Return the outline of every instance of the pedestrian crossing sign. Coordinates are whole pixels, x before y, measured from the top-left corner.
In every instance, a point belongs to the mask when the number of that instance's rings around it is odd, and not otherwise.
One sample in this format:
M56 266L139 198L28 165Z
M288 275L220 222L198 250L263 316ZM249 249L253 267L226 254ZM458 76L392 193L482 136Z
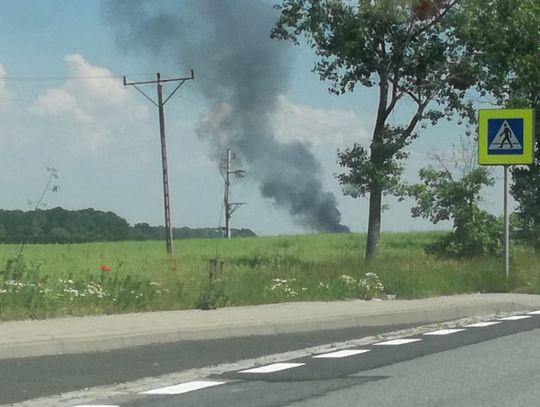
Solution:
M479 111L479 137L478 141L479 155L479 164L503 165L518 164L531 164L533 161L533 156L534 146L533 142L534 128L534 109L483 109Z

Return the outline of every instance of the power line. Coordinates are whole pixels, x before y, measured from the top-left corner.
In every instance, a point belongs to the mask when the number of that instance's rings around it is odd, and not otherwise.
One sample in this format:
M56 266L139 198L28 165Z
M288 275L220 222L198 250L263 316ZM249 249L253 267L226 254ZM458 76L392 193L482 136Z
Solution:
M64 81L71 80L76 81L117 79L121 80L126 76L112 75L98 75L94 76L8 76L0 77L0 82L16 81L20 82L53 81ZM318 130L312 126L306 126L300 121L294 120L291 112L285 112L285 117L280 118L285 122L307 131L313 134L317 134L317 138L327 144L333 145L337 147L343 147L343 143L336 142L335 138L320 130ZM350 130L323 122L315 118L311 118L310 123L344 134L350 133ZM213 105L203 100L179 96L192 103L211 109ZM295 134L294 138L307 142L317 142L307 135ZM131 74L130 77L141 77L147 74ZM426 156L426 153L417 152L413 150L409 150L410 152ZM369 139L364 145L368 147ZM151 103L156 103L150 98ZM144 93L143 96L147 97Z
M0 82L7 82L11 81L22 82L31 82L64 81L73 80L77 81L94 80L100 80L115 79L122 80L124 76L116 75L98 75L94 76L0 76ZM141 77L146 76L149 74L130 74L129 77Z
M102 80L115 79L122 80L126 76L114 75L97 75L93 76L8 76L0 77L0 81L6 82L10 81L27 82L67 81L68 80L78 81L95 80ZM304 125L299 121L291 120L292 113L286 111L284 115L289 116L281 119L285 121L312 133L316 133L319 139L321 139L326 143L341 147L343 143L339 143L333 138L326 133ZM327 128L327 129L346 134L350 132L349 129L328 124L315 118L311 118L310 123ZM212 105L205 101L188 98L184 96L179 96L192 103L200 105L211 109ZM313 141L311 138L297 134L294 138L299 138L305 141ZM141 77L146 76L149 74L130 74L129 77ZM209 77L199 73L198 76ZM151 103L155 103L150 99Z

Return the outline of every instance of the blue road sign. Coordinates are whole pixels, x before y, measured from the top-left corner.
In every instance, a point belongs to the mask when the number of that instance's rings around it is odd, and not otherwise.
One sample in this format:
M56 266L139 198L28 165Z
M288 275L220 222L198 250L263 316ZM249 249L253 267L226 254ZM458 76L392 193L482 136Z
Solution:
M478 116L478 163L484 165L524 165L533 163L534 151L534 109L480 109Z
M523 148L524 142L524 122L523 118L493 118L487 120L488 140L488 155L522 155L524 150Z

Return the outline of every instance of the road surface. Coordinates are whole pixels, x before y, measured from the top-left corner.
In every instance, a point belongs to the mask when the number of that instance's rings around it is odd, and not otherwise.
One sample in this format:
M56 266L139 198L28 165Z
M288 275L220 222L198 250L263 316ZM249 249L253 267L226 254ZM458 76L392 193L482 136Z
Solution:
M140 360L140 369L130 368L148 376L130 384L95 388L63 395L23 401L14 405L27 406L127 406L131 407L214 406L256 407L285 406L297 407L350 406L526 406L537 405L540 398L540 311L496 318L479 322L465 321L406 330L399 333L359 338L362 332L344 331L332 339L342 340L336 347L322 346L256 359L245 359L237 364L228 364L210 368L192 369L184 377L181 373L151 378L152 367L143 365L151 360ZM195 366L207 365L212 353L230 361L259 354L261 349L256 350L244 343L243 350L231 342L228 347L198 355L199 363L190 363ZM308 345L320 343L325 334L317 339L306 338L283 345L274 345L273 349L297 348L303 340ZM40 375L54 378L45 366ZM4 378L5 365L0 365ZM221 340L214 344L225 346ZM169 354L171 360L177 357Z

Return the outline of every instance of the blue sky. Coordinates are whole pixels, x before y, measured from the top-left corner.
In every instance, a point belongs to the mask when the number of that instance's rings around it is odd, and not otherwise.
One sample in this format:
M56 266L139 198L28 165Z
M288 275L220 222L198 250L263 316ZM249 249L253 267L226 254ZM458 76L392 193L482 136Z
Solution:
M1 0L0 7L0 133L1 150L0 195L1 208L9 209L29 209L28 201L36 201L47 179L46 167L56 167L59 173L60 192L48 194L45 200L48 207L60 206L71 209L88 208L112 210L132 223L162 224L162 192L157 113L152 105L132 88L123 88L120 77L124 75L131 79L152 79L157 71L166 76L182 76L188 73L184 68L161 64L159 60L123 51L115 39L115 33L103 16L100 0ZM355 141L365 144L369 142L377 99L375 89L358 88L352 95L332 96L311 70L314 59L310 48L291 46L290 77L288 88L279 98L279 108L275 118L276 136L282 142L299 141L307 143L322 165L322 181L326 190L334 193L338 200L343 222L354 231L365 231L367 227L367 200L344 197L334 176L339 170L336 164L336 150L348 147ZM166 106L166 117L173 226L218 227L221 217L222 179L205 143L196 137L195 128L199 120L211 107L200 91L202 78L197 77L198 66L193 66L197 80L185 84ZM309 233L270 200L261 197L257 185L249 179L249 175L233 185L234 199L249 203L234 214L233 227L247 227L262 235ZM418 169L435 162L427 156L434 151L448 155L464 130L453 124L445 122L422 131L422 137L411 146L411 155L404 179L415 182ZM430 223L410 216L410 202L399 203L389 199L390 209L383 214L382 228L386 231L424 230L435 228ZM500 214L502 192L498 183L496 188L485 192L486 208L496 214ZM406 104L395 115L396 123L408 113ZM499 178L502 170L494 169L493 175ZM147 91L153 96L156 88L148 87ZM163 3L174 7L175 1ZM448 228L448 224L436 226Z

